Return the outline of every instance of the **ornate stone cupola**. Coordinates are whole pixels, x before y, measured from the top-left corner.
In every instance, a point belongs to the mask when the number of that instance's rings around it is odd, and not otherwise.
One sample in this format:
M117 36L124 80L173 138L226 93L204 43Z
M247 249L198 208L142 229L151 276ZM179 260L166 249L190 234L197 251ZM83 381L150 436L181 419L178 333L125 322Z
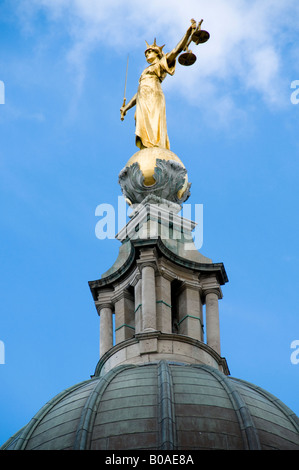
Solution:
M130 222L115 236L121 243L118 257L112 268L99 279L89 283L97 311L100 317L100 358L96 370L96 375L101 375L118 365L147 363L162 360L173 361L190 364L207 364L227 374L229 370L225 358L221 357L218 301L222 298L221 286L228 281L223 263L214 263L203 255L196 249L192 236L195 223L180 216L181 204L146 193L142 202L134 205Z

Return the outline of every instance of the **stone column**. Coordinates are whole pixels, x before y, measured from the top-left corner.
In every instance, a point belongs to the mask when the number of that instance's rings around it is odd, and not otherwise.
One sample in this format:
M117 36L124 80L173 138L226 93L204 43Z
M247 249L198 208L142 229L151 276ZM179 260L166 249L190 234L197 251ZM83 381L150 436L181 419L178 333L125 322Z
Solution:
M171 283L170 279L166 278L162 275L156 275L156 303L157 325L157 330L166 333L172 333L172 316L171 293Z
M100 304L97 308L100 318L100 357L102 357L109 349L113 347L113 321L112 317L113 313L113 308L112 304Z
M114 291L113 289L102 289L98 294L96 299L95 304L98 314L100 317L100 357L102 357L109 349L113 347L113 303L112 298Z
M156 308L156 293L155 278L157 254L155 248L145 248L140 250L139 259L136 261L141 275L141 331L154 331L157 329Z
M205 291L206 315L206 324L207 344L212 348L220 355L220 335L219 312L218 302L219 296L219 291L215 289Z
M123 341L132 337L135 333L134 308L134 297L129 293L127 289L123 289L114 296L113 298L115 313L115 345Z
M156 330L156 300L155 277L155 266L150 264L145 264L141 265L142 285L142 331L151 331Z
M134 312L135 318L135 334L137 334L141 332L142 328L142 284L141 277L138 277L136 281L134 288L135 303L134 308L135 308Z
M179 293L178 300L178 330L179 334L187 335L200 341L204 340L203 339L202 320L202 309L200 295L200 288L198 284L199 283L183 282Z

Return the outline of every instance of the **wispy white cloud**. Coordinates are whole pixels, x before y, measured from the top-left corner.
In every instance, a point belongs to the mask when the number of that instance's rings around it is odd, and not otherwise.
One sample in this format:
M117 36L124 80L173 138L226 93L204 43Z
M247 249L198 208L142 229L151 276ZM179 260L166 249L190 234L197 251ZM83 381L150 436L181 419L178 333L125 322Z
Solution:
M177 67L176 78L165 83L168 90L182 94L185 98L193 101L198 100L201 106L213 106L216 102L219 116L227 114L232 115L237 106L235 97L224 93L233 85L238 91L254 92L269 106L280 106L289 101L284 98L289 91L284 87L285 73L285 63L290 62L296 46L293 42L297 26L296 20L299 16L299 5L297 0L287 0L283 2L276 0L231 0L224 2L220 0L187 0L183 2L176 0L154 0L144 3L137 0L29 0L22 3L22 9L27 27L38 11L43 10L51 22L68 31L72 44L67 54L67 59L76 72L78 95L83 85L86 69L86 60L94 47L102 47L125 55L129 52L137 51L146 38L149 42L155 37L162 43L166 43L165 49L168 50L176 44L190 23L191 16L197 20L204 19L203 26L211 33L211 39L203 46L194 46L193 50L199 58L192 68L192 73L182 67Z

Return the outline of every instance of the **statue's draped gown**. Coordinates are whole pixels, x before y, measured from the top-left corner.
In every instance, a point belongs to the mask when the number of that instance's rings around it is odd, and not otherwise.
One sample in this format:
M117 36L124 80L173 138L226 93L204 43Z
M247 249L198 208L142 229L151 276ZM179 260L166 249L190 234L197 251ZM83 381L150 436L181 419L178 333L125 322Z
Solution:
M136 98L136 111L135 115L136 125L136 144L140 149L144 147L160 147L168 149L170 148L167 132L165 98L161 86L162 81L164 80L167 74L173 75L175 71L175 61L170 67L164 54L161 59L159 59L149 66L143 71L139 80L139 85Z

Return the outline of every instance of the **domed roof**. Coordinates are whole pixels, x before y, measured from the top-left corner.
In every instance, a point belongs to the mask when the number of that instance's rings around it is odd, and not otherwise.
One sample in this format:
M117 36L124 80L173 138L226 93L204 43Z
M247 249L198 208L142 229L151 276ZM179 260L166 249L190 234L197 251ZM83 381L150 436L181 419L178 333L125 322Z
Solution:
M76 385L62 392L46 404L27 425L12 437L1 449L69 450L76 449L122 450L126 449L171 450L226 449L230 450L255 449L299 449L299 419L282 402L264 390L250 383L225 375L211 366L199 364L183 364L174 362L161 361L154 363L131 365L123 365L116 367L101 377L97 376Z

